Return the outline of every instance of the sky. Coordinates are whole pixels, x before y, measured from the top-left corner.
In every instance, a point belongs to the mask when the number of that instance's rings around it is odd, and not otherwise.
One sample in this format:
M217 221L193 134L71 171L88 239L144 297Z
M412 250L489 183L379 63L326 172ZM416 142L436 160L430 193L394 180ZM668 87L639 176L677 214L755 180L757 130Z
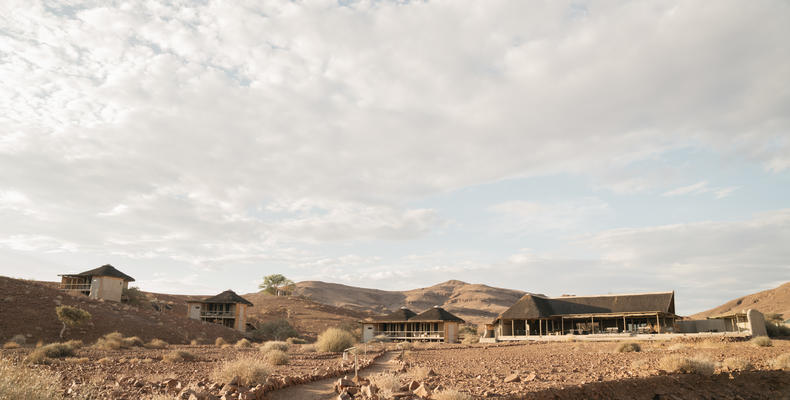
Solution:
M423 287L453 279L556 296L675 290L678 314L690 314L790 280L790 9L787 1L443 1L57 1L5 0L0 5L0 276L57 281L57 274L79 272L109 263L135 278L140 289L164 293L213 294L229 288L241 293L255 291L263 276L280 272L295 281L319 280L395 291Z

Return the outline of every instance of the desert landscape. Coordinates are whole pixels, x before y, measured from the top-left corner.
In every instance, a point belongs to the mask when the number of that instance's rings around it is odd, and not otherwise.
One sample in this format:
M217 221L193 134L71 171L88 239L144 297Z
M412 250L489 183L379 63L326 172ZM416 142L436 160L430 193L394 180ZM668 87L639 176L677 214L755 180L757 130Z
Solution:
M0 277L0 289L4 294L0 316L7 323L0 325L2 385L22 385L26 398L123 399L419 399L450 400L495 398L510 399L643 399L775 399L790 396L790 337L728 337L720 334L655 336L648 340L624 340L622 336L609 338L573 335L522 342L480 343L477 329L464 329L460 343L398 342L378 340L360 344L358 321L375 314L364 309L375 300L375 294L363 298L352 309L311 301L299 291L278 297L264 292L243 295L254 303L251 318L267 321L287 321L295 330L288 338L263 338L217 325L186 319L185 301L201 297L145 293L133 305L66 295L49 282L36 282ZM55 306L68 305L91 312L90 323L67 329L63 338ZM765 306L766 314L785 303L764 301L783 297L785 286L746 297ZM431 293L426 289L410 290L412 304L430 304L446 297L446 291L422 297L414 293ZM349 287L344 291L335 287L339 302L349 301L355 292L368 290ZM505 299L512 295L510 291L488 288L486 298L500 292ZM462 282L448 282L458 293L471 286ZM313 289L321 283L308 282L294 285ZM380 309L389 311L386 301L395 294L387 293ZM332 297L332 291L324 288L321 301ZM492 312L489 307L472 316Z

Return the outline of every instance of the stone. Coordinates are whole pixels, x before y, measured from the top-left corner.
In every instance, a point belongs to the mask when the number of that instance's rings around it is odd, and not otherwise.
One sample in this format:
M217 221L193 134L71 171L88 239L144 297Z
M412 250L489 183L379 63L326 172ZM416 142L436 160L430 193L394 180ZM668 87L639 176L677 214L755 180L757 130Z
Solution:
M419 382L412 380L408 385L408 389L406 390L412 391L416 390L421 385Z
M509 383L520 382L521 380L518 374L512 374L508 376L504 379L505 384L506 383Z
M532 372L525 377L524 381L529 382L533 381L537 379L537 377L536 373Z
M431 393L431 390L423 383L413 391L414 393L415 394L421 397L426 398L430 397Z

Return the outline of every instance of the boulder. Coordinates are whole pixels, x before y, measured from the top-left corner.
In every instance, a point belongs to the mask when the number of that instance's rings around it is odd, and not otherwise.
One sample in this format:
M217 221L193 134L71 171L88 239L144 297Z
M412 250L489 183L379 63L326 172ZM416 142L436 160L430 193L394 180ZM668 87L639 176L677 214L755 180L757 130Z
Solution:
M512 375L508 375L504 380L505 384L506 383L520 382L521 380L518 374L510 374Z

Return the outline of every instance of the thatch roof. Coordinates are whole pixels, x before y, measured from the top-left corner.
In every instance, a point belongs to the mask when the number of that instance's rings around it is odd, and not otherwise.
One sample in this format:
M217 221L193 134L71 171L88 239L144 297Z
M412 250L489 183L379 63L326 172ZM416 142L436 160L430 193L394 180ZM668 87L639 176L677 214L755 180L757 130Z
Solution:
M406 321L413 317L417 315L417 314L405 307L401 307L401 308L389 314L381 316L375 316L371 319L378 322L401 322Z
M204 303L240 303L245 304L249 306L253 306L253 303L250 302L237 294L231 290L227 290L217 295L197 302Z
M107 264L100 267L90 270L76 274L64 274L60 276L82 276L86 277L99 276L104 276L120 278L126 281L132 282L136 280L130 276L125 274L118 270L110 264Z
M409 321L450 321L462 323L466 323L464 320L447 311L440 307L436 306L409 319Z
M497 319L534 319L565 315L596 314L652 312L675 314L674 292L589 296L568 296L557 298L545 298L528 294L523 297L507 310L500 314Z

